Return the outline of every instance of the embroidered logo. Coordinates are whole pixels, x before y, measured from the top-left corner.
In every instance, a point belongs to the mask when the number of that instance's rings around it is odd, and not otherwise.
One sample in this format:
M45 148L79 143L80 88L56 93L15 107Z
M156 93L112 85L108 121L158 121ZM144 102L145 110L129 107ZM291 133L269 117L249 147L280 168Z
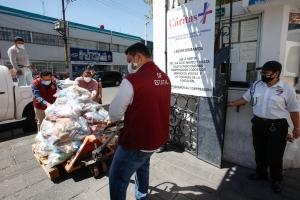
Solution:
M55 85L51 85L52 90L53 89L56 89Z
M283 93L283 89L277 89L276 91L277 95L281 95Z
M162 78L162 74L161 73L157 73L157 77L160 78Z

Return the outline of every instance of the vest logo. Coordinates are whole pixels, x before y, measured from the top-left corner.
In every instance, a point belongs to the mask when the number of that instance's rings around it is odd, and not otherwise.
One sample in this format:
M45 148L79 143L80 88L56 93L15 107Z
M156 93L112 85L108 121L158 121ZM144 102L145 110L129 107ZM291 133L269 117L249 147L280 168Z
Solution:
M56 89L55 85L51 85L52 90L53 89Z
M162 74L161 73L157 73L157 77L160 78L162 78Z
M203 24L207 23L206 22L206 19L208 14L212 14L212 10L210 10L208 9L210 5L208 2L205 2L204 5L203 12L198 14L198 15L189 16L185 16L185 15L181 18L175 17L177 18L172 19L169 21L169 25L171 28L174 27L178 26L195 22L199 19L197 18L201 18L200 22Z
M161 85L168 85L169 84L167 80L154 80L154 83L156 86Z
M154 80L155 85L159 85L160 84L160 80Z

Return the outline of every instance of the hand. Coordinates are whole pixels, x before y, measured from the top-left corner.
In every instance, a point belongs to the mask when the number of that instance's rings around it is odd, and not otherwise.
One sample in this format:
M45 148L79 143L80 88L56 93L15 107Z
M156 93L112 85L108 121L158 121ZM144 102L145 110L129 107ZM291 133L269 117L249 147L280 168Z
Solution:
M97 101L97 99L98 101L97 96L94 96L92 100L95 101Z
M293 130L292 134L293 132L293 138L296 139L299 137L300 137L300 130L294 129Z
M115 122L108 121L107 124L108 125L112 124L112 125L116 124L114 125L118 126L120 125L120 122L119 121Z
M36 71L35 70L35 67L32 65L30 65L32 72Z
M21 70L17 70L18 75L21 76L23 75Z
M53 104L47 103L46 106L48 107L52 105Z
M99 94L98 98L102 98L102 96L103 95Z
M227 107L235 107L234 102L228 102Z

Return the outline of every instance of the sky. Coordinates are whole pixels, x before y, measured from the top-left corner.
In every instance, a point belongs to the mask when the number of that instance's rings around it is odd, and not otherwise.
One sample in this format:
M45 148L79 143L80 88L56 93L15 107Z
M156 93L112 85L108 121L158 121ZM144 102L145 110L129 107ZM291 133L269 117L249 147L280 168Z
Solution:
M150 6L144 3L143 0L73 0L73 2L70 1L66 8L66 20L95 27L99 27L100 25L104 25L105 29L115 31L140 37L145 40L145 26L147 22L150 22L147 29L147 40L152 41L153 35L152 21L143 16L149 13ZM62 18L62 0L5 0L0 0L0 5L29 12L43 15L43 1L44 1L45 15L46 16L57 18Z

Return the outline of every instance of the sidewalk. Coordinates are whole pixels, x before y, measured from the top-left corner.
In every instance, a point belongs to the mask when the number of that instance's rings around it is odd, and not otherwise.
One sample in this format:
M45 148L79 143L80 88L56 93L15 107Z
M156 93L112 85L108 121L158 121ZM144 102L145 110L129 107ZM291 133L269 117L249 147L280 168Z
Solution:
M149 191L150 195L148 199L153 200L157 199L172 200L177 200L200 199L206 200L215 199L261 199L265 200L290 199L300 199L300 169L288 170L284 172L284 180L285 186L280 196L272 192L271 181L251 181L247 179L247 175L254 172L253 170L226 162L223 163L223 168L219 169L208 164L185 152L169 144L169 151L159 154L154 153L151 159L150 184ZM88 169L84 168L77 170L70 174L66 173L60 166L60 177L54 181L50 181L31 152L31 146L34 142L35 134L24 136L19 135L19 138L10 138L0 143L0 199L8 199L12 200L19 199L71 199L82 200L87 199L91 200L96 199L109 200L108 179L108 172L97 178L92 177ZM134 181L132 179L127 192L128 200L134 199Z

